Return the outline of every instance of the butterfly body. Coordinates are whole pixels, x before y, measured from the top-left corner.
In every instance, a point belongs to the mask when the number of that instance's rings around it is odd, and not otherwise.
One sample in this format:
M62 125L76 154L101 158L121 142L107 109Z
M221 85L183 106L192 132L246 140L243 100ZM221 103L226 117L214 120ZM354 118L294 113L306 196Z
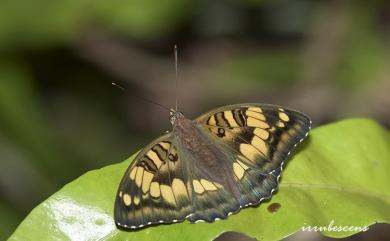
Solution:
M115 204L114 216L117 225L125 228L136 229L152 224L177 222L187 219L191 222L203 221L212 222L218 219L223 219L243 207L257 204L266 198L270 198L278 183L283 164L292 150L307 134L310 128L310 119L301 113L273 105L259 104L240 104L218 108L202 115L194 120L187 119L182 113L172 110L170 120L173 128L172 132L158 138L142 150L137 156L126 172L119 186Z
M184 152L187 152L187 155L193 157L192 169L197 168L201 172L208 176L211 181L220 183L222 186L238 196L238 191L233 181L233 170L231 165L226 165L227 162L222 161L228 159L224 153L214 145L210 145L211 140L205 135L201 131L198 124L196 121L190 120L183 116L179 116L172 125L173 127L173 132L177 140L178 144Z

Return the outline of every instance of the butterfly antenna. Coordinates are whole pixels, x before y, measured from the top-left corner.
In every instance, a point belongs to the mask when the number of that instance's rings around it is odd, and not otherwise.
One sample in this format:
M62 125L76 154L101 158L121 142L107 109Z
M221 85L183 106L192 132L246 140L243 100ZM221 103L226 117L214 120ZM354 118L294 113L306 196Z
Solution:
M117 87L123 91L127 92L127 90L123 87L122 86L117 84L118 83L113 82L111 83L112 85Z
M174 51L175 67L175 93L176 91L175 96L176 94L175 103L175 110L178 111L178 53L177 46L175 43L174 47Z
M146 102L157 105L158 106L171 112L171 109L152 100L150 100L140 96L134 95L135 96L140 99ZM111 84L116 87L117 87L123 91L126 92L128 92L128 90L122 86L114 82L111 83Z

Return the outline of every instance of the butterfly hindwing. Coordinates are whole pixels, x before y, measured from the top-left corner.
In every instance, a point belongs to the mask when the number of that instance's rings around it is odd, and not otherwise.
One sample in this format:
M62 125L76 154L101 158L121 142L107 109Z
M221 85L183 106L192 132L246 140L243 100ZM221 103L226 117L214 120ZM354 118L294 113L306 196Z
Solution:
M114 213L116 225L127 228L137 228L156 223L165 223L181 221L186 218L192 210L192 194L189 173L186 163L179 156L171 134L168 134L159 138L143 149L137 156L126 172L119 186L117 194Z
M213 177L203 171L195 166L193 166L192 173L192 182L193 204L193 214L187 219L191 222L204 221L208 222L212 222L216 219L222 219L226 218L229 214L233 213L239 209L239 203L230 192L217 181L213 181Z
M265 175L253 169L246 166L241 161L234 161L232 156L219 161L226 161L233 165L234 171L233 178L239 195L235 197L232 192L221 186L219 183L210 181L210 177L206 174L195 168L192 175L193 179L193 214L188 218L190 222L200 222L198 221L212 222L219 219L225 219L231 214L236 213L241 208L245 206L258 204L262 200L270 197L277 184L277 177L280 172L280 168L272 173ZM241 171L234 165L240 165Z
M269 173L265 174L251 167L245 165L242 161L237 160L234 162L232 162L233 167L234 179L241 194L240 199L240 206L243 207L250 205L256 205L263 200L271 197L273 191L277 188L278 180L281 171L281 167L280 167Z

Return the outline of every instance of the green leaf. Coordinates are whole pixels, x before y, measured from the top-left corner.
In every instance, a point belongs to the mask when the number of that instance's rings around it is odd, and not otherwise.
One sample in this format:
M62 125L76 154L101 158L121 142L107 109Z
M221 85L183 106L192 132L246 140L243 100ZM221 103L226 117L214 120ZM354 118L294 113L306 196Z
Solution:
M134 232L120 231L115 227L112 216L114 199L119 181L134 156L122 163L89 172L67 185L33 210L12 235L10 240L166 240L210 240L226 231L238 231L261 240L278 240L301 229L303 225L328 226L333 219L335 226L366 226L379 222L390 222L390 196L388 171L390 167L390 144L388 131L373 121L364 119L351 119L317 128L310 133L309 137L299 148L285 168L279 190L268 203L264 203L255 208L246 208L224 220L210 224L206 223L192 224L185 222L177 224L155 226ZM326 231L322 234L333 237L346 237L358 231L342 232ZM277 202L282 206L275 212L270 212L268 208L270 204Z

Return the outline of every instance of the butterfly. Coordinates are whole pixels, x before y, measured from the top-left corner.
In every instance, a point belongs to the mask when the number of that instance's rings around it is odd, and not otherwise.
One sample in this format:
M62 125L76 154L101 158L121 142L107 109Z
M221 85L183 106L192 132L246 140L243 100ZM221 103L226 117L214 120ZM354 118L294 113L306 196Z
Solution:
M277 187L283 165L293 148L307 136L311 126L311 121L305 114L275 105L250 103L225 106L208 112L193 120L187 119L181 112L171 109L170 118L173 130L156 139L140 151L125 173L120 183L116 196L114 211L114 217L116 226L127 229L137 229L153 224L181 222L186 219L193 223L202 221L209 222L226 218L231 214L238 212L243 207L256 205L265 199L269 199Z

